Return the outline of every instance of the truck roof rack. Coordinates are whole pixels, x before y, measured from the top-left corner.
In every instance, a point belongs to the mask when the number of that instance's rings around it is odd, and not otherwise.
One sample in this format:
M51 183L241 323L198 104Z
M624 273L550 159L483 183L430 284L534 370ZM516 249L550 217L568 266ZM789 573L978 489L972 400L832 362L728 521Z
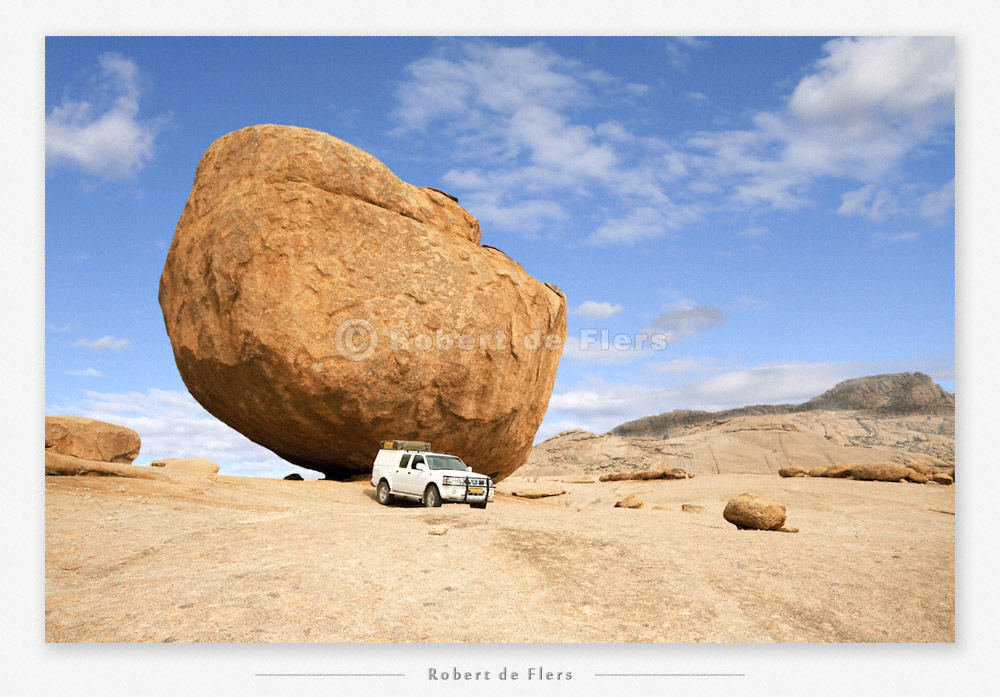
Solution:
M430 451L432 445L428 442L396 440L383 440L380 444L380 449L393 450Z

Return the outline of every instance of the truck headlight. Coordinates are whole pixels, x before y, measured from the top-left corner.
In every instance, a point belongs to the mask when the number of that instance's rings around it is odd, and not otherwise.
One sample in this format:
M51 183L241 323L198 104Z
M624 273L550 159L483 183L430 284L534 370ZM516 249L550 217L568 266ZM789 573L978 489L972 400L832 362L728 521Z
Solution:
M443 484L447 486L464 486L465 482L466 481L464 477L444 476L443 479Z

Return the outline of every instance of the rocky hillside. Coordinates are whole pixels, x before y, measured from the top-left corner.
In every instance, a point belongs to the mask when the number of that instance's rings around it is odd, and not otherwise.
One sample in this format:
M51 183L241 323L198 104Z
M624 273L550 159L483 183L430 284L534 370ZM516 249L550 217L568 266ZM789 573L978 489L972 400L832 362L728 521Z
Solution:
M838 464L896 463L954 469L954 398L921 372L850 379L802 405L760 405L718 412L675 411L626 423L603 435L577 430L563 432L535 446L527 463L517 474L524 476L562 475L585 472L593 474L654 469L681 468L693 473L777 473L782 467L797 466L810 468Z
M928 414L954 414L955 397L936 384L926 373L910 372L854 378L840 383L823 394L800 405L757 405L716 412L677 410L624 423L609 431L615 436L646 436L663 439L672 437L685 428L745 416L778 415L814 411L837 411L858 410L883 415Z

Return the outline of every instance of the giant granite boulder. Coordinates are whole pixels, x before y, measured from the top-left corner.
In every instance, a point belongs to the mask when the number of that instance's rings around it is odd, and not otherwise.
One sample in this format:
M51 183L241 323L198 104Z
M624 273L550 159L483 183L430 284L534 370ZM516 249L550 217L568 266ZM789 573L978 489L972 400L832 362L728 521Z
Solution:
M566 300L554 286L537 281L498 249L481 245L479 223L448 194L404 183L371 155L331 136L308 129L269 125L245 128L218 139L203 156L165 263L158 295L177 365L190 393L214 416L291 462L336 478L370 470L380 439L430 440L434 449L457 454L478 471L503 479L525 462L547 405L566 332Z

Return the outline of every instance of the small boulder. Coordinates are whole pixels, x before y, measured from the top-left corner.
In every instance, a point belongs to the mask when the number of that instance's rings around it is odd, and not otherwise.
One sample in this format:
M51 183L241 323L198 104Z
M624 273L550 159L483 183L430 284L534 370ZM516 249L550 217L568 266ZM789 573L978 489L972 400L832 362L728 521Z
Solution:
M45 416L45 450L86 460L122 464L130 464L139 454L141 442L139 436L134 430L121 426L89 418L68 416Z
M856 480L877 481L896 482L907 477L909 470L905 465L886 463L881 464L872 464L856 465L853 470L852 474L852 478Z
M302 481L303 477L298 473L292 473L287 475L283 478L284 480L297 481Z
M676 468L674 469L667 469L662 472L662 478L676 480L689 478L687 472L683 469Z
M707 513L707 510L703 506L691 504L682 504L681 509L682 512L693 513Z
M790 466L779 469L779 476L784 477L801 477L808 476L809 470L799 466Z
M943 485L950 485L954 483L953 478L948 474L943 472L937 471L932 475L931 479L938 484Z
M208 459L195 457L196 458L167 458L154 461L150 463L150 467L161 467L170 470L179 470L198 473L209 474L215 474L219 472L220 466L214 462Z
M821 466L814 468L810 469L807 473L809 477L824 477L830 468L826 466Z
M908 472L907 478L910 482L919 483L925 483L928 481L928 477L924 474L916 470L911 467Z
M630 494L615 504L615 507L633 509L641 509L646 507L643 501L634 494Z
M786 511L785 506L777 502L749 493L744 493L728 501L722 516L739 529L778 530L783 526L786 519Z

